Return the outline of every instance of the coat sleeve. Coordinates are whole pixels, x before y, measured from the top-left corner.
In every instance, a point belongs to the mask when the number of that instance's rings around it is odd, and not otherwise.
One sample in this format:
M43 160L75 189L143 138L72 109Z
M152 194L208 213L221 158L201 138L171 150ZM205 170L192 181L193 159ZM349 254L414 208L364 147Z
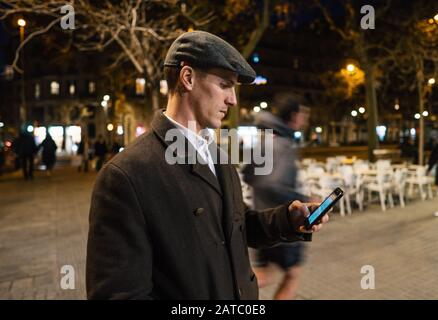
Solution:
M282 242L307 241L311 241L312 237L312 233L303 233L295 232L290 213L288 209L289 204L293 201L291 201L277 207L260 211L247 209L245 213L246 235L248 246L255 248L260 248L272 246Z
M89 231L87 248L86 279L87 295L88 299L150 299L152 287L152 253L151 242L147 233L146 221L133 186L127 175L118 167L111 163L103 168L96 181L92 197L89 220Z
M243 200L241 195L237 200L241 203L236 206L243 208L244 214L246 234L246 239L249 247L260 248L272 246L281 242L307 241L311 241L312 237L312 233L303 233L295 232L295 227L293 224L293 220L288 209L290 204L297 199L292 198L288 201L284 201L283 204L276 207L264 210L250 210ZM234 172L233 176L236 182L236 193L242 195L240 179L235 169L232 171Z

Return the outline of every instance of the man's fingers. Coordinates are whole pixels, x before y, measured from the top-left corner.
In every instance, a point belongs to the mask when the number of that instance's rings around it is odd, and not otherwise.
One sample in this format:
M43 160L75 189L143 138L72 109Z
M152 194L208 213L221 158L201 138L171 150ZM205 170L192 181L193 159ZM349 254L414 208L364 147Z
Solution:
M308 217L310 214L309 208L307 203L303 203L297 200L291 203L293 204L291 205L293 210L298 210L302 212L303 213L304 217Z
M313 212L316 208L320 206L320 203L314 202L310 203L305 203L305 206L310 210L308 211Z
M328 214L326 214L322 219L322 223L327 223L329 220L330 219Z

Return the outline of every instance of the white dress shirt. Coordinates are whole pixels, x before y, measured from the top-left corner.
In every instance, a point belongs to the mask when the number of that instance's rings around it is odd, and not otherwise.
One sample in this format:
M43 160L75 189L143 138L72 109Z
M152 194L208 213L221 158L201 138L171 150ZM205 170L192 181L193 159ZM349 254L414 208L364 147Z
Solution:
M216 176L216 173L213 160L209 149L209 145L214 141L213 135L207 130L202 130L203 137L200 135L186 127L182 125L164 113L163 113L176 127L188 140L195 148L202 158L208 165L213 174Z

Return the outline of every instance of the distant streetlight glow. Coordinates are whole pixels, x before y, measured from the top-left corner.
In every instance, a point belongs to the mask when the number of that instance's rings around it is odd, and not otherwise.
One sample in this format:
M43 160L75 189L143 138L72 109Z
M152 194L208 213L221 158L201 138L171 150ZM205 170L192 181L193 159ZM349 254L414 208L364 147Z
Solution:
M359 114L358 113L356 110L353 110L351 113L352 116L355 117Z
M348 72L352 73L354 72L356 68L354 64L348 64L346 68Z
M27 130L29 133L34 131L34 127L31 125L30 124L27 128Z
M261 108L259 106L255 106L253 109L253 111L257 113L258 112L260 112Z
M26 25L26 21L24 19L20 18L17 22L18 26L23 27Z
M399 110L400 107L398 103L396 103L394 107L396 109L394 110Z
M364 107L360 107L359 110L359 111L361 114L365 113L365 108Z
M254 81L253 83L257 85L265 85L267 83L267 79L265 77L261 76L257 76Z
M317 132L315 133L322 133L322 128L320 127L316 127L315 131Z
M119 135L123 135L124 131L123 130L123 126L122 125L118 125L117 128L117 134Z
M428 80L428 84L431 85L435 84L435 78L431 78Z
M107 129L108 131L112 131L114 128L113 123L112 125L111 123L107 125Z
M434 19L430 18L431 19L428 19L429 24L434 24L435 20L434 22Z
M103 99L104 101L108 101L110 98L110 96L108 95L104 95Z
M425 117L427 117L429 115L428 111L423 111L422 115Z
M438 22L438 15L437 13L434 17L434 20Z
M414 116L415 119L420 119L421 117L422 116L418 113L417 112Z
M107 107L107 103L108 105L107 101L103 100L101 103L102 108L103 107Z
M303 134L299 131L295 131L294 133L294 137L297 139L300 139L302 135Z
M4 123L2 122L0 122L0 128L4 127Z
M268 104L265 102L261 102L260 105L261 108L263 109L267 108Z

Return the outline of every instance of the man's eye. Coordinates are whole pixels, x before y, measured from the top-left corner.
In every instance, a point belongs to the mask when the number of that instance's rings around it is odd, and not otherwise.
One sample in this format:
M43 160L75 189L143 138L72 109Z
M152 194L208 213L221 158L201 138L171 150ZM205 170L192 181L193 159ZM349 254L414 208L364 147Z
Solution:
M225 83L221 83L220 87L221 85L221 89L222 87L224 89L228 87L229 86Z

